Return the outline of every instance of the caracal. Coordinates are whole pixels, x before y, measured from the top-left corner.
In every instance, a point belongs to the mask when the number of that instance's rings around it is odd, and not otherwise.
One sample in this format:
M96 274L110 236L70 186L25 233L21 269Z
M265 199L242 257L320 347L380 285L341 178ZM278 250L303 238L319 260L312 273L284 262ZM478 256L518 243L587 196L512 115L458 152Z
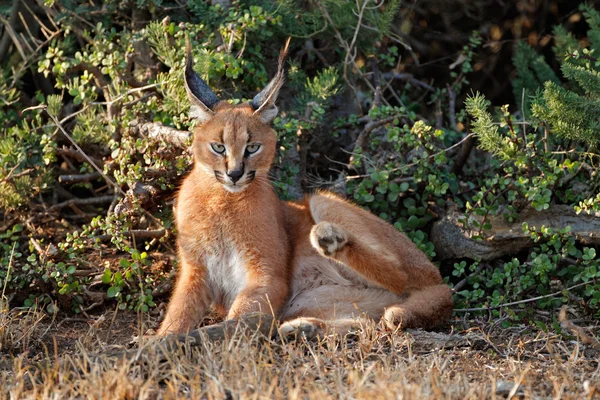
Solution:
M321 335L330 330L345 334L366 319L383 320L391 328L421 327L430 329L451 317L453 306L451 289L444 283L438 270L408 238L382 219L331 193L319 192L296 202L281 202L271 186L268 175L276 150L276 135L270 124L277 114L276 98L284 80L283 64L287 47L282 51L276 76L251 102L234 105L220 100L194 71L189 41L185 71L185 86L192 105L191 115L201 123L195 128L193 143L194 167L185 179L179 192L175 210L179 259L179 274L159 335L185 332L195 327L211 305L229 319L253 312L274 313L282 323L279 331L283 334L303 333L310 336Z

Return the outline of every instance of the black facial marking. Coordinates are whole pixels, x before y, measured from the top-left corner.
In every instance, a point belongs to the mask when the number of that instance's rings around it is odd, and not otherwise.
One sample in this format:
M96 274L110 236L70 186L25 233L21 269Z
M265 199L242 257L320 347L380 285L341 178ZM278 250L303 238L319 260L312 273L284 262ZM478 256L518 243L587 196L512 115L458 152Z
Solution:
M222 176L222 173L219 171L214 170L215 177L218 182L222 184L224 184L225 183Z

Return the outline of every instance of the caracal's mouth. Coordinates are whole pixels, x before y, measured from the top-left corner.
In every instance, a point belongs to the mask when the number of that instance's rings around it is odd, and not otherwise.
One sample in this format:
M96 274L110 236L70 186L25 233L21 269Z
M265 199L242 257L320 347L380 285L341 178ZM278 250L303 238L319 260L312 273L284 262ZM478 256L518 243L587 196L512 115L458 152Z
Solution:
M248 186L248 184L241 185L235 184L224 184L223 187L228 191L233 193L237 193L241 192L247 188Z
M237 193L241 192L246 189L255 178L256 176L256 171L250 171L245 174L240 181L234 183L229 179L224 178L223 174L215 170L215 176L218 182L221 183L226 190L232 193Z

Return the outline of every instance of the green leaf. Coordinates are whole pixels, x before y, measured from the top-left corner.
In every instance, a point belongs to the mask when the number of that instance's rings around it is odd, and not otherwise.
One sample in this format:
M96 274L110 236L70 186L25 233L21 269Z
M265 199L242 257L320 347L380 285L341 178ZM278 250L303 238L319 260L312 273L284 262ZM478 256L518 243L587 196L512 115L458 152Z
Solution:
M106 268L102 277L102 283L107 284L108 284L111 282L112 274L111 270L107 268L107 270Z
M116 297L119 292L118 288L114 286L111 286L107 291L107 295L109 298L113 298Z
M367 193L362 197L363 201L367 202L368 203L372 202L376 199L375 198L372 194Z
M408 219L407 221L409 228L414 229L418 227L420 221L418 217L414 215L411 215Z

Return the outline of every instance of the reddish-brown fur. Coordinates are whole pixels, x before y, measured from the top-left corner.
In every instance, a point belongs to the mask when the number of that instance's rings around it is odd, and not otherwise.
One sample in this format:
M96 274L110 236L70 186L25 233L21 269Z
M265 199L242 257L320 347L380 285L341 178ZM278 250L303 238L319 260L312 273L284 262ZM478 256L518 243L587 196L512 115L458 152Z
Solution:
M384 319L390 327L433 327L449 318L453 307L451 291L443 282L438 270L410 240L389 224L366 211L330 193L317 193L295 203L280 202L270 184L268 174L276 149L276 135L268 123L277 112L272 103L255 111L255 107L245 104L234 106L222 101L211 109L192 94L191 99L201 106L204 123L195 130L194 144L195 165L181 187L176 206L180 270L175 289L159 334L183 332L194 327L212 303L229 318L255 311L273 312L284 321L280 329L281 334L320 334L329 329L345 332L360 323L361 318ZM236 185L226 174L243 166L244 174ZM260 144L260 150L252 155L247 153L248 145ZM217 143L227 149L218 155L211 146ZM267 98L274 102L277 92ZM272 86L278 91L281 82Z

